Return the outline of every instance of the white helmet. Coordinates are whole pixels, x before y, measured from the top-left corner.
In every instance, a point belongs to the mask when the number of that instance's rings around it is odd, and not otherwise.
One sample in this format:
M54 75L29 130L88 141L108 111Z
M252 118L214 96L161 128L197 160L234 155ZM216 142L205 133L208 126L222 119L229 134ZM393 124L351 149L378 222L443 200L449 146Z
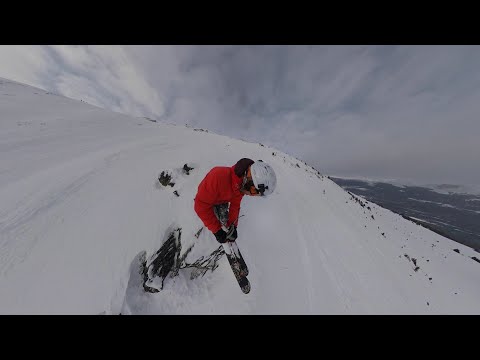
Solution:
M250 170L253 182L255 187L259 190L262 195L266 196L272 194L276 187L276 182L277 182L275 173L273 169L270 165L266 163L261 160L259 160L250 166Z

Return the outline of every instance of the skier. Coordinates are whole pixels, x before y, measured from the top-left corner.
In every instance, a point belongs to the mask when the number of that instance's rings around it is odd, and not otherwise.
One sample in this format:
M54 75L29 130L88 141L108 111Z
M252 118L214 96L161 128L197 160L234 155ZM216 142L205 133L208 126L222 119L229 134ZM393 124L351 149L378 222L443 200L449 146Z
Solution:
M240 204L244 195L253 196L266 196L272 194L276 186L276 176L272 167L261 160L255 161L248 158L242 158L234 165L230 167L219 166L212 168L198 186L198 190L194 200L194 210L207 228L212 232L219 243L223 244L229 241L234 242L237 238L237 228L240 209ZM227 231L222 228L223 224ZM225 216L228 211L228 218Z

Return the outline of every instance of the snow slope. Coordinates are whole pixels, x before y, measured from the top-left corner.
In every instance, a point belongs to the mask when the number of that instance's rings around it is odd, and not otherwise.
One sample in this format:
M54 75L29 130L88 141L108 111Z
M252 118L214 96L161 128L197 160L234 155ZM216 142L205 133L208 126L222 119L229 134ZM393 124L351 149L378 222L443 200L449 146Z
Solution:
M479 254L467 247L444 238L393 213L350 194L306 164L276 149L182 126L157 123L112 112L4 79L0 81L0 314L383 314L480 314ZM238 243L250 269L251 292L245 296L239 289L225 257L221 258L217 269L190 281L190 269L181 269L177 277L166 279L164 288L156 294L143 291L139 260L143 256L149 257L158 250L172 229L182 227L182 249L192 248L186 259L191 262L214 251L218 246L212 234L203 230L198 239L193 236L203 226L193 210L193 200L199 182L214 165L230 166L243 157L266 160L275 168L278 181L276 192L269 198L243 198ZM175 187L161 186L156 178L165 169L175 174ZM180 170L184 164L194 168L188 176Z

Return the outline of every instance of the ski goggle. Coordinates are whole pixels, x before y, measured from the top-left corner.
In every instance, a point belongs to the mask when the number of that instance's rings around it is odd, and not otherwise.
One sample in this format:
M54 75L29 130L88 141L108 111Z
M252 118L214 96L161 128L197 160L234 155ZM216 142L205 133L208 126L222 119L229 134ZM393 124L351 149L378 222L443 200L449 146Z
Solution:
M250 167L249 166L247 173L246 178L245 176L243 188L244 190L249 192L251 196L263 196L264 194L265 189L264 184L259 184L258 190L255 186L252 179Z

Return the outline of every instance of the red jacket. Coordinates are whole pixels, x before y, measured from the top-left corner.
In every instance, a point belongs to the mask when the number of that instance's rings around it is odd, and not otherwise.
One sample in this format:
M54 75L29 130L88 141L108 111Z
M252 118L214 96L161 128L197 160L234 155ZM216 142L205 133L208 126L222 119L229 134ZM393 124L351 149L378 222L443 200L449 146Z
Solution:
M242 184L243 176L253 161L244 157L231 167L213 167L198 186L198 191L195 197L194 210L208 229L214 233L221 229L221 225L214 213L213 206L223 203L230 203L229 216L226 226L228 227L233 223L237 226L241 200L244 196L240 191Z

